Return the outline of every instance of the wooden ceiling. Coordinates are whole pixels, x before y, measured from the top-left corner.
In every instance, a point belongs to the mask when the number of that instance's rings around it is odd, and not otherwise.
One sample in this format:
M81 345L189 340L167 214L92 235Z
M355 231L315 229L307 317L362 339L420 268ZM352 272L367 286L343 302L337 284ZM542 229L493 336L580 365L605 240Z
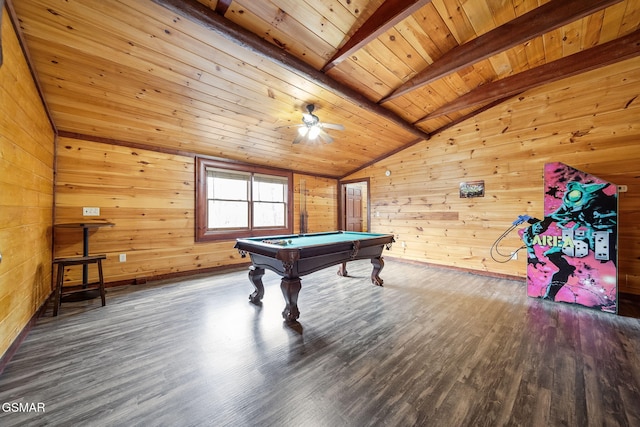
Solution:
M639 55L640 51L640 0L623 0L199 0L8 0L7 5L19 28L29 59L58 133L183 153L193 153L339 178L429 137L439 131L536 86ZM327 130L335 138L332 144L313 142L292 144L306 104L313 103L320 121L345 125L345 131Z

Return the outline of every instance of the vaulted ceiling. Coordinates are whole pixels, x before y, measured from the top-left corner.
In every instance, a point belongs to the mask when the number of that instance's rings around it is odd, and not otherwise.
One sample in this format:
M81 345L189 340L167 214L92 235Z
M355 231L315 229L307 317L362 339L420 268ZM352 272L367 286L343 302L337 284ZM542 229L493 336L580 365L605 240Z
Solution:
M546 83L640 55L640 2L636 0L204 0L7 0L54 124L59 134L152 148L170 152L203 155L339 178L411 145L495 105ZM346 130L325 129L335 141L309 140L293 145L306 105L314 104L321 122L343 124Z

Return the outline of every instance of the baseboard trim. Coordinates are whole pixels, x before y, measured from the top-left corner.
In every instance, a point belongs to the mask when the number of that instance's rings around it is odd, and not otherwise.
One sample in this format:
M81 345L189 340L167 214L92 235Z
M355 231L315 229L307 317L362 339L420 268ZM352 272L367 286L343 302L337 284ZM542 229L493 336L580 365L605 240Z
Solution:
M27 323L20 333L0 358L0 376L8 364L19 348L24 340L27 336L37 321L37 319L43 315L46 309L49 299L48 297Z
M203 274L216 273L241 269L242 268L246 268L252 264L249 262L245 262L231 265L212 267L194 270L190 270L179 272L175 272L143 277L117 281L106 281L105 286L106 288L130 285L141 285L152 281L172 279L176 278L193 276Z
M522 277L514 275L510 275L501 273L497 273L479 270L470 269L427 262L426 261L412 260L401 258L389 256L384 256L384 260L392 260L405 263L411 264L422 265L426 265L430 267L451 270L471 274L490 277L510 280L521 281L525 281L525 277Z

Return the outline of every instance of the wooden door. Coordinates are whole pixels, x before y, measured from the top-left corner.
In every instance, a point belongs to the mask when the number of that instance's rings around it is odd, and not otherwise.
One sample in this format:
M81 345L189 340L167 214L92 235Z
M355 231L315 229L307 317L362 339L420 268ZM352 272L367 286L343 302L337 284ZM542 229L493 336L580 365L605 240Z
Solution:
M345 219L346 231L355 231L359 232L363 231L362 226L363 222L362 203L362 191L361 187L353 185L345 185Z

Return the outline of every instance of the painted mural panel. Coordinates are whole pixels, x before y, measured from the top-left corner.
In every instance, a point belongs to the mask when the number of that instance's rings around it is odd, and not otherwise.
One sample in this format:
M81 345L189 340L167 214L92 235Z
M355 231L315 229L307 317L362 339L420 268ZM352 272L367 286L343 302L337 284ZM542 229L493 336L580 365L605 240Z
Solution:
M546 163L544 173L544 218L528 227L522 235L528 251L527 276L527 291L529 296L554 301L580 305L608 312L617 313L617 212L618 201L617 186L561 163Z

